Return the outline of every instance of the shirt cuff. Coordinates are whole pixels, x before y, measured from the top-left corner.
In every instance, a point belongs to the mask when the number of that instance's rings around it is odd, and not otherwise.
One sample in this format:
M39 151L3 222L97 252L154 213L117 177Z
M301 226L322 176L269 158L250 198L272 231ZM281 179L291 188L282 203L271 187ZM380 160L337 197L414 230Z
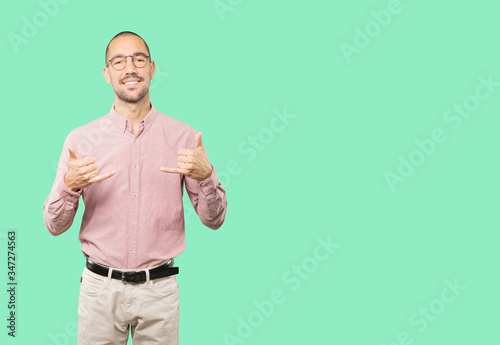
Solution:
M64 182L64 178L63 176L59 185L58 190L61 197L63 199L66 201L71 203L75 203L79 198L82 193L83 189L80 189L76 192L74 192L68 188Z
M212 170L211 174L207 179L200 181L198 181L198 185L200 186L204 193L206 195L212 192L217 184L218 183L218 179L214 168L212 164Z

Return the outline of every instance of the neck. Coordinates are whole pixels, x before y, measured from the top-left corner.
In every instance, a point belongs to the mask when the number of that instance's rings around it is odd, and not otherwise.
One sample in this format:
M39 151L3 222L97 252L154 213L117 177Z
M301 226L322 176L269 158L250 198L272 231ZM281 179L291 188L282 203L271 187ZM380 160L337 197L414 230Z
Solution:
M150 101L149 98L149 94L140 101L136 103L131 103L125 102L115 96L115 101L114 108L116 112L127 119L132 124L137 124L148 114L151 109Z

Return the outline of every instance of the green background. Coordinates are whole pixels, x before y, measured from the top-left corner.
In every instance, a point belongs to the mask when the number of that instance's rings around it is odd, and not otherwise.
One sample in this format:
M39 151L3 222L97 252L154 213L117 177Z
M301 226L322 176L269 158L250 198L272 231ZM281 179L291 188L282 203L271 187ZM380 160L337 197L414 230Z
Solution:
M2 202L0 224L2 265L0 261L1 344L76 344L76 336L65 328L76 325L80 274L85 263L77 237L84 208L82 202L72 227L59 237L52 237L43 225L42 206L51 189L65 136L73 129L108 113L113 103L113 92L102 76L105 48L111 37L123 30L135 31L147 41L158 70L150 94L156 109L201 130L209 157L218 172L227 172L223 181L228 201L227 220L217 232L204 227L197 218L187 214L187 249L177 260L181 273L178 277L181 308L180 344L396 344L402 334L400 344L499 344L499 301L498 139L500 92L497 84L488 98L479 101L457 129L442 116L456 104L473 103L480 76L500 82L500 4L484 0L450 1L400 0L399 12L386 19L388 1L307 1L221 0L231 9L219 15L211 1L71 1L61 5L35 35L14 49L8 33L22 35L23 17L30 21L44 8L38 1L3 3L0 16L2 83ZM7 301L6 234L9 229L17 230L17 338L6 336ZM384 175L389 171L397 175L401 157L420 158L416 141L428 141L436 127L447 135L412 173L391 188ZM254 302L269 299L274 290L280 290L285 298L238 342L225 341L224 334L237 335L240 321L259 314ZM370 30L369 42L348 58L341 50L342 43L354 45L358 30ZM269 138L270 121L283 109L296 116ZM313 258L319 241L328 239L341 245L320 262ZM252 159L237 148L260 136L265 141ZM286 280L295 264L310 270L297 287ZM432 311L425 329L410 322L410 315L420 315L423 307ZM466 287L451 302L446 281ZM386 20L377 33L373 10ZM237 163L239 169L226 168Z

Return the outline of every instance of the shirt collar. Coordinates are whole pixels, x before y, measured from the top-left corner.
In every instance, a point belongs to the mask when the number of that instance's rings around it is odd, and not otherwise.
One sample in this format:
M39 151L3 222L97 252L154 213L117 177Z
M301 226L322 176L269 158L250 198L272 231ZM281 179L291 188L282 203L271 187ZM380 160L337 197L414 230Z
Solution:
M113 105L108 115L111 120L118 126L121 132L125 132L126 129L127 119L115 111L114 104ZM157 116L157 112L152 103L150 103L151 107L150 111L148 113L141 121L144 125L146 131L147 130L151 127Z

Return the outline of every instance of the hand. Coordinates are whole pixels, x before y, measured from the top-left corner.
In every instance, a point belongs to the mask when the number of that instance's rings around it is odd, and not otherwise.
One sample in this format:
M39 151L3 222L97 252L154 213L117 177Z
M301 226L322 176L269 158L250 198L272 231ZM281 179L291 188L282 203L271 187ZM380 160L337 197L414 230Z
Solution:
M70 154L69 159L68 170L64 177L64 182L68 188L75 192L92 184L110 177L117 171L114 170L103 175L98 175L97 165L95 163L95 158L91 156L86 157L82 159L78 159L76 153L71 145L68 145L68 149Z
M178 152L178 168L171 168L163 167L159 168L164 172L169 173L179 173L196 180L202 181L210 177L213 168L209 160L201 139L202 135L201 131L197 133L196 140L196 146L195 150L181 149Z

